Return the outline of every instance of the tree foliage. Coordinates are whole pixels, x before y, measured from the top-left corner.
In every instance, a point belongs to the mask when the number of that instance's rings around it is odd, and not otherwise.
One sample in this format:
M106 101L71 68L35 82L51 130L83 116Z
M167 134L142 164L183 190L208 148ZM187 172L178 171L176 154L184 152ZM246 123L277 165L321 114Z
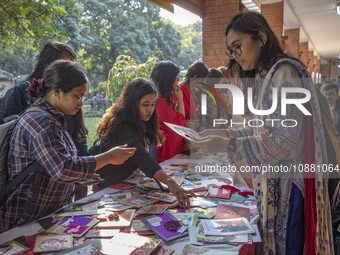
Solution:
M199 58L202 57L202 22L198 21L197 22L184 27L180 26L177 26L177 28L182 35L181 44L181 51L178 58L176 63L182 68L180 69L187 69L190 59L194 61Z
M1 44L7 45L18 39L25 40L28 38L33 38L42 41L47 39L60 40L66 39L68 35L65 31L58 30L53 21L53 20L67 14L66 10L59 6L59 1L55 0L0 0L0 26ZM76 7L76 0L67 0L67 4L71 7Z
M108 96L111 101L114 102L116 98L120 96L121 93L127 84L133 79L139 77L147 79L149 78L152 70L155 65L159 60L155 58L149 58L145 63L139 64L135 61L135 59L129 56L125 55L121 55L117 57L117 58L115 63L109 73L107 82L108 88Z
M180 52L180 35L172 25L160 19L159 7L149 3L145 0L133 1L135 0L105 0L101 1L93 0L87 0L84 9L83 24L85 28L83 31L83 39L84 47L80 54L81 61L88 70L92 70L89 73L90 77L100 79L100 76L106 78L116 59L120 55L128 55L134 58L137 63L145 62L149 57L156 57L163 59L175 60Z

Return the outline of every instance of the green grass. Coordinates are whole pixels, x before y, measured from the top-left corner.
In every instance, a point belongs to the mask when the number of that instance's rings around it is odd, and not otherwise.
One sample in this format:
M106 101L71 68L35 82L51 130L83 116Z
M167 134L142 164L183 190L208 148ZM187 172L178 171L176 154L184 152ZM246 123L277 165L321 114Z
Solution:
M84 117L85 125L87 128L89 132L87 138L88 149L89 148L91 148L96 138L96 134L98 126L102 118L102 117Z

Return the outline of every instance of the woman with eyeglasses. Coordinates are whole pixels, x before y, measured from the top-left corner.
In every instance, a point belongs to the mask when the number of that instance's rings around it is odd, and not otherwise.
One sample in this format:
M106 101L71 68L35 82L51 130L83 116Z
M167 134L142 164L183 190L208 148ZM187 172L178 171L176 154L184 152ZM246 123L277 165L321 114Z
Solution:
M75 115L82 106L83 97L87 89L87 78L81 65L75 62L64 60L57 60L44 70L43 83L35 85L32 89L39 97L32 105L50 113L34 112L28 112L19 120L12 134L8 156L8 168L9 182L18 176L22 171L35 162L39 163L38 167L25 178L23 182L19 183L7 194L9 198L0 206L0 231L17 226L52 213L68 203L73 189L73 183L93 179L99 179L99 175L94 172L108 164L121 164L134 154L135 148L126 148L126 146L118 146L96 156L80 157L68 132L64 114ZM38 186L36 179L40 179Z
M260 218L260 230L262 238L262 254L333 254L332 224L328 187L328 174L312 170L324 165L334 167L338 164L336 152L337 144L334 128L331 124L331 115L325 99L315 87L312 81L311 76L305 65L299 60L285 53L282 49L280 43L263 16L255 12L247 12L235 15L227 25L226 32L229 61L228 67L242 80L244 85L253 87L253 95L246 95L252 98L254 108L260 110L267 110L271 108L274 101L274 88L278 88L277 107L273 113L261 116L250 113L249 119L254 119L259 122L252 122L252 126L216 131L204 132L207 136L205 140L197 143L199 147L211 152L223 150L227 152L231 161L244 169L257 167L258 171L254 171L251 178ZM303 105L312 115L306 115L293 104L287 104L286 115L282 115L281 102L281 88L303 88L311 92L311 100ZM302 93L287 93L287 99L298 101L306 96ZM282 125L282 120L293 119L295 124ZM236 137L236 146L228 146L231 137ZM275 171L264 171L265 167L275 169Z
M157 160L159 163L171 158L177 154L181 153L183 142L183 138L168 127L164 122L178 125L186 127L185 113L183 99L183 92L178 86L178 80L177 76L180 70L176 65L169 61L160 61L154 66L149 79L155 84L157 91L157 110L159 121L159 125L160 129L163 133L164 139L162 146L157 148ZM177 101L177 104L174 102Z

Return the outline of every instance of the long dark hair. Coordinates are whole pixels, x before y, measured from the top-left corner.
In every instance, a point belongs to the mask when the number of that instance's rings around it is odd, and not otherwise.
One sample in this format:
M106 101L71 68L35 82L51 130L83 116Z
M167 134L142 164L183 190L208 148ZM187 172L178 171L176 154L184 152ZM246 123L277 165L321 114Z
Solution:
M64 93L68 93L74 88L88 83L87 77L84 68L78 63L73 61L65 60L56 60L44 70L42 85L43 95L45 95L55 89L60 89ZM82 108L75 115L74 128L73 139L75 136L79 142L86 138L88 131L85 126L83 113Z
M47 42L49 43L45 44L39 55L38 61L35 66L33 73L28 77L28 81L32 81L34 77L36 79L41 79L43 75L45 68L50 65L53 61L60 59L62 54L66 53L76 59L76 55L74 51L71 47L64 43L58 42Z
M228 68L233 72L237 73L239 78L254 78L256 73L259 69L259 67L269 70L274 63L283 58L290 58L299 61L301 64L301 61L295 58L288 54L284 53L280 43L264 17L260 14L256 12L247 12L243 13L239 13L234 16L227 25L225 34L228 35L231 28L236 32L247 34L251 35L251 39L254 41L258 40L263 41L259 35L260 30L265 33L267 37L267 41L261 48L259 57L256 61L254 66L254 70L246 71L243 70L236 60L230 60L228 64Z
M143 131L144 122L146 127L146 137L148 140L150 146L155 146L163 141L163 138L159 129L157 109L155 109L150 119L145 123L141 118L139 112L139 100L149 94L156 94L156 90L153 83L151 81L141 78L135 78L128 83L118 100L105 117L98 127L97 133L103 147L105 147L116 141L120 125L125 124L132 125L137 132L140 141L145 147L145 137Z
M154 67L152 71L150 76L150 80L154 83L157 89L157 93L158 97L165 97L168 102L174 107L174 103L172 99L172 93L174 89L173 86L180 71L179 69L175 64L170 61L159 61Z
M195 62L189 66L185 76L185 80L183 83L184 85L188 85L190 83L190 79L193 78L205 78L209 75L209 71L206 65L202 62Z

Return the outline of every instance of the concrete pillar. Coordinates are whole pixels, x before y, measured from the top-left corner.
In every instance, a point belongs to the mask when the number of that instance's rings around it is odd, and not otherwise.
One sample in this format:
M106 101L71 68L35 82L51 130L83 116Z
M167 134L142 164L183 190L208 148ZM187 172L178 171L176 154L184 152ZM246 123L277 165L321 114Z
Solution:
M269 1L262 1L261 8L261 13L266 19L271 28L274 32L278 39L280 43L282 43L283 23L283 3L282 1L273 3L265 3Z
M206 64L208 68L216 68L220 66L224 66L228 63L229 59L226 54L227 47L226 44L225 28L232 17L239 12L239 0L205 0L205 15L202 22L203 30L202 34L203 38L202 46L203 50L202 58L204 63Z
M288 29L284 30L284 36L287 36L287 38L285 41L285 46L284 50L288 53L297 58L299 58L299 28L295 29Z

